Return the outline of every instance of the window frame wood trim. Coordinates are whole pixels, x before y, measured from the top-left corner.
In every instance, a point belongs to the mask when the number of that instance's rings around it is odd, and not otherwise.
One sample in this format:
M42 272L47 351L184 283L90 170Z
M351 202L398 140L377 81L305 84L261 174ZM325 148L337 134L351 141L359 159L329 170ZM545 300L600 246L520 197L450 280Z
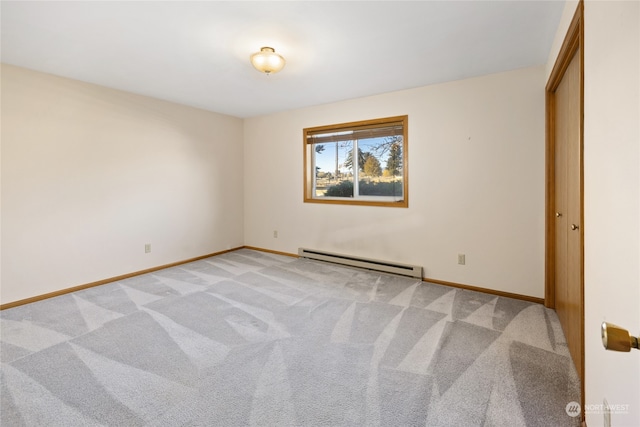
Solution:
M303 145L303 199L304 203L311 203L341 205L352 205L409 208L409 194L408 179L409 175L408 152L408 115L390 117L328 125L304 128L302 133ZM402 133L403 141L402 160L403 176L403 199L398 201L383 201L367 200L352 198L334 198L326 199L314 198L312 193L313 189L313 171L310 170L312 161L310 158L310 150L309 146L313 144L308 141L307 135L325 132L338 132L344 130L387 125L396 125L401 122L403 127Z

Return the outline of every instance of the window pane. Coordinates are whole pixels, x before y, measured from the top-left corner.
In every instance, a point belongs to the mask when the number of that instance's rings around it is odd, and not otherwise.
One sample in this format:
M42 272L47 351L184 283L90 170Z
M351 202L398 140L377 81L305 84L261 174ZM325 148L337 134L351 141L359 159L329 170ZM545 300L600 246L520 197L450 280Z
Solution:
M351 154L353 150L353 141L342 141L322 144L312 144L313 150L315 169L315 197L353 197L353 172L351 158Z
M371 138L358 141L359 161L359 195L366 196L379 196L392 197L400 199L403 197L402 147L402 136L391 136L393 137Z

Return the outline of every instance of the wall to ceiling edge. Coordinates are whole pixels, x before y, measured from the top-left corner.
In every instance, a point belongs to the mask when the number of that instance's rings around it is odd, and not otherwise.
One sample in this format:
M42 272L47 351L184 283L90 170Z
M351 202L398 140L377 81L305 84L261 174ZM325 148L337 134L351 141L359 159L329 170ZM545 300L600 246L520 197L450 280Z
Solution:
M244 123L245 217L245 244L294 254L299 246L421 265L426 277L540 298L544 296L544 98L545 66L540 66L463 80L246 119ZM408 145L409 159L409 209L400 208L307 204L303 203L303 128L406 114L409 118ZM458 253L466 254L466 266L457 265ZM273 237L273 230L278 230L278 238Z
M242 120L201 110L3 64L1 69L2 107L1 113L2 189L1 300L3 304L240 246L243 242L243 183ZM151 244L151 253L144 253L145 244Z

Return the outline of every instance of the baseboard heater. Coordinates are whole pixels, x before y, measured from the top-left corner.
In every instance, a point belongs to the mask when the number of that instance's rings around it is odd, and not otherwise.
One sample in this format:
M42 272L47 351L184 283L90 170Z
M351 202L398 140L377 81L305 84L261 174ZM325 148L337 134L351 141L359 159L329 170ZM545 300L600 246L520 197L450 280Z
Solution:
M344 265L385 272L413 277L422 279L422 267L386 261L377 260L327 252L303 248L299 248L298 253L300 257L336 263Z

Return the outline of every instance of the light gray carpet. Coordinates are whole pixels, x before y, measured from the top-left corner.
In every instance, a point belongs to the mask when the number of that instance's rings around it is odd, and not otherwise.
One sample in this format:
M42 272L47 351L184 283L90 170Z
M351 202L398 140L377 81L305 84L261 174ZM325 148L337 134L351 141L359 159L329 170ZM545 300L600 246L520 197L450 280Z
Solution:
M1 425L6 426L413 426L570 426L579 424L564 411L569 401L579 401L579 384L555 313L537 304L432 284L401 277L244 249L219 256L7 310L1 311Z

